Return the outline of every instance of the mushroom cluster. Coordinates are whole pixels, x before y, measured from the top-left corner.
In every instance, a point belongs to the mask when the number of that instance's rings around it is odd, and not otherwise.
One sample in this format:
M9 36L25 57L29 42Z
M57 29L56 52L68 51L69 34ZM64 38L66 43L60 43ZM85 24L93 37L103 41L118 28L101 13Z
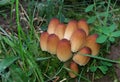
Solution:
M83 55L86 54L90 54L96 56L98 54L100 47L100 46L97 42L96 44L96 40L98 36L99 35L95 34L89 35L89 27L86 21L84 20L78 20L80 21L72 20L68 22L70 23L66 24L62 23L56 18L53 18L50 22L48 26L48 28L47 32L45 32L41 33L40 40L40 44L42 51L46 51L57 56L57 57L60 61L65 62L71 59L70 68L72 70L77 73L78 73L78 65L83 66L87 64L89 62L90 58L90 57ZM76 74L71 72L69 74L71 78L75 78L76 76Z

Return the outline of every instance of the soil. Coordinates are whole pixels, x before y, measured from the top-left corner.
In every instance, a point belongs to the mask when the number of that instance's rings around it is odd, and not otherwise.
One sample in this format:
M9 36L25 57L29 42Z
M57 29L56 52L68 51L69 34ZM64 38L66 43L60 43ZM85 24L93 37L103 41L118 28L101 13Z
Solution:
M120 60L120 41L119 43L116 47L116 45L112 45L110 48L110 54L106 57L113 60ZM115 82L113 81L114 79L109 76L111 75L107 75L105 76L100 79L95 80L94 82ZM118 81L114 81L116 82L120 82L120 64L113 64L113 69L114 67L115 71Z
M111 52L109 56L107 57L113 60L120 60L120 41L119 43L116 47L116 45L112 45L111 48ZM114 66L116 74L120 82L120 64L115 64L112 66Z

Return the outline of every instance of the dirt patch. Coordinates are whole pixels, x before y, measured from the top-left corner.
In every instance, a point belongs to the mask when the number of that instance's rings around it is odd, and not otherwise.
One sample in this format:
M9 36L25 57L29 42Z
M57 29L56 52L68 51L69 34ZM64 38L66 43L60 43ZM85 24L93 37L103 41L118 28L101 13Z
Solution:
M110 54L106 57L113 60L120 60L120 41L118 45L112 45L110 48ZM108 74L104 76L100 79L95 80L94 82L114 82L113 79L114 81L114 77L112 77ZM117 80L119 80L119 81L118 81L115 82L120 82L120 72L120 64L113 64L113 66L115 70L115 74L117 78Z
M116 47L116 45L112 45L111 48L111 52L109 56L107 57L113 60L120 60L120 41L119 43ZM120 81L120 64L114 64L115 71L119 81Z
M100 79L95 80L94 82L113 82L110 77L110 76L107 75L105 76Z

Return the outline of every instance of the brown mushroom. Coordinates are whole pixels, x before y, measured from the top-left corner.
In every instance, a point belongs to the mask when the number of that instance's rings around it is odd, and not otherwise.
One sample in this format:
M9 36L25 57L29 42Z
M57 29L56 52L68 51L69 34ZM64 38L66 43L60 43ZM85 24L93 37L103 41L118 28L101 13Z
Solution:
M96 40L98 36L97 34L92 34L94 35L91 35L87 37L85 46L89 47L91 49L92 53L93 56L94 54L94 56L98 54L99 53L100 45L101 44L96 43Z
M59 23L55 29L55 34L61 39L59 40L63 39L66 27L65 24L61 23L60 24Z
M48 52L52 54L56 54L56 51L59 40L58 36L54 35L56 34L51 34L48 36L47 43L47 48Z
M57 56L59 60L64 62L68 60L72 57L71 48L70 40L69 42L67 39L63 39L59 41L57 48Z
M40 40L40 44L42 52L43 51L47 51L47 40L49 35L48 32L45 32L41 33Z
M78 64L82 66L86 65L89 61L90 59L90 57L86 56L83 55L86 54L91 54L91 52L90 48L86 47L84 47L78 51L78 53L73 56L73 61Z
M83 19L79 21L78 22L78 28L83 29L86 33L87 37L89 33L89 27L86 21L87 20L83 20Z
M54 34L56 26L61 22L56 18L53 18L50 22L48 26L48 28L47 32L50 34Z
M67 25L64 36L64 38L70 40L70 38L74 31L77 30L77 21L73 20L71 21L67 24Z
M84 44L86 40L86 33L81 29L76 29L78 30L74 31L70 39L71 44L71 48L72 52L76 52L77 51L84 46Z
M71 78L75 78L77 75L79 71L78 66L74 61L71 61L70 66L71 72L70 70L69 75Z

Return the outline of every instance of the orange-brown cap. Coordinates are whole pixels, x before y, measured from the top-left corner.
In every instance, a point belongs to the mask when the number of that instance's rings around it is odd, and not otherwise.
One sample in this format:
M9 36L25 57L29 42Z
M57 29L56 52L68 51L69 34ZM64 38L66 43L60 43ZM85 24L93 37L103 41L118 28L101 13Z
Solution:
M89 33L89 27L86 21L87 20L82 20L84 19L78 21L78 28L83 29L86 33L87 37Z
M43 32L42 34L41 32L40 40L40 44L41 48L43 51L47 51L47 40L49 35L48 32Z
M69 42L67 39L63 39L59 41L57 48L57 56L59 60L64 62L68 60L72 57L71 48L70 40Z
M53 18L50 22L48 26L48 30L46 31L50 34L53 34L55 31L56 26L61 22L56 18Z
M64 38L70 40L70 38L74 31L77 30L78 26L77 28L77 21L73 20L71 21L67 24L67 25L64 36Z
M84 46L84 44L86 40L86 33L81 29L76 29L78 30L74 31L70 39L71 44L71 48L72 52L76 52L77 51Z
M71 72L69 72L69 76L72 78L75 78L77 75L79 71L78 66L74 61L71 61L70 66Z
M47 43L47 48L48 52L52 54L56 54L56 51L59 40L58 36L54 35L56 34L51 34L48 36Z
M96 43L96 40L98 36L97 34L92 34L94 35L91 35L87 37L85 46L89 47L91 49L92 53L93 56L94 54L94 56L98 54L99 53L100 45L101 44Z
M89 62L90 58L91 57L85 56L83 55L86 54L91 54L91 52L90 48L86 47L84 47L78 51L78 53L73 56L73 61L78 64L83 66L84 65L85 65Z
M62 23L60 23L60 25L59 23L55 29L55 34L61 39L59 40L63 39L66 27L66 25Z

